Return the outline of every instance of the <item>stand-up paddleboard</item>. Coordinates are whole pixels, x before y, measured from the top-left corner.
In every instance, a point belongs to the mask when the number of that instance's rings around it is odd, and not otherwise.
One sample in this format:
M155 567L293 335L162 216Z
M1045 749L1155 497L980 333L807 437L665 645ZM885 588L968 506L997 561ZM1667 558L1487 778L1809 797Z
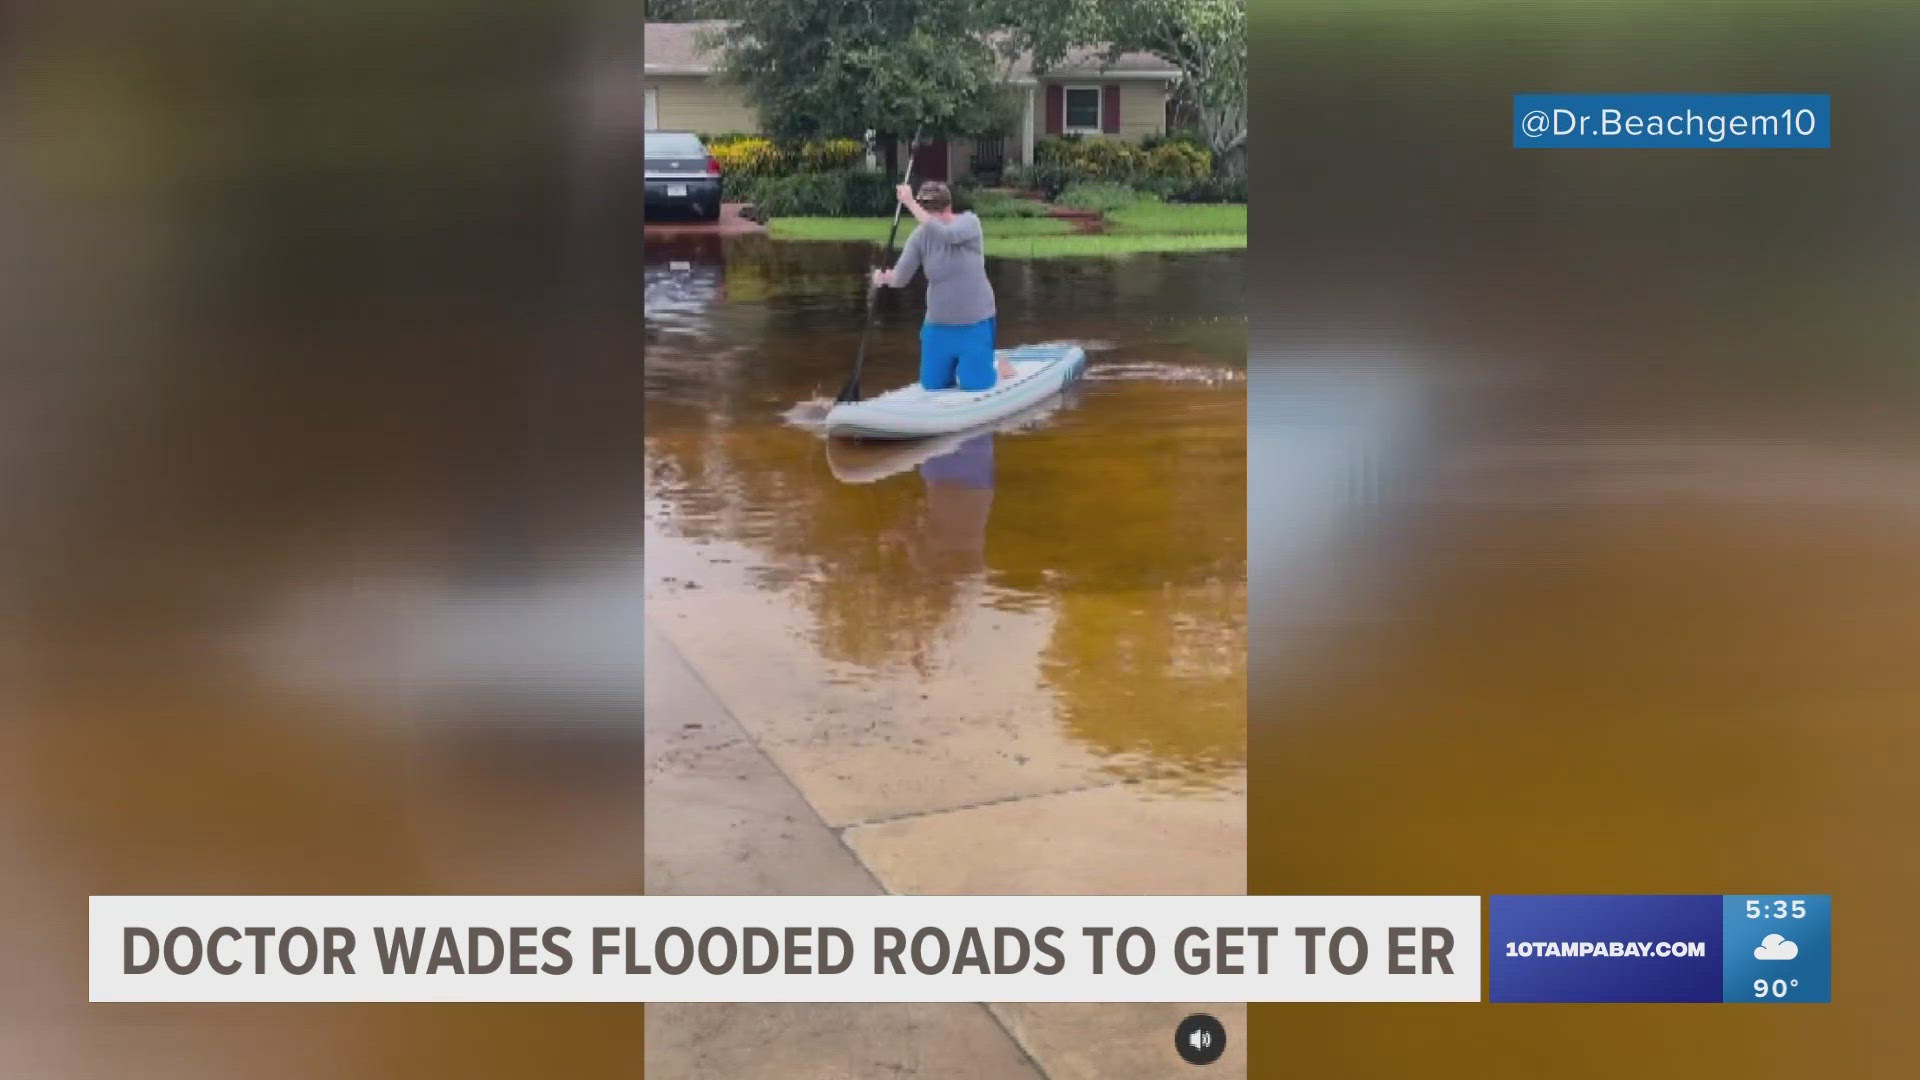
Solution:
M1058 410L1063 399L1056 395L991 424L961 432L915 440L824 439L829 467L836 480L848 484L874 483L913 469L930 460L946 455L982 432L1009 433L1041 423Z
M1082 374L1086 364L1085 351L1077 344L1057 343L1024 346L997 352L997 359L1009 360L1016 374L985 391L944 390L928 391L916 384L861 401L836 403L824 418L825 433L831 437L888 440L919 439L959 432L994 423L1058 393Z

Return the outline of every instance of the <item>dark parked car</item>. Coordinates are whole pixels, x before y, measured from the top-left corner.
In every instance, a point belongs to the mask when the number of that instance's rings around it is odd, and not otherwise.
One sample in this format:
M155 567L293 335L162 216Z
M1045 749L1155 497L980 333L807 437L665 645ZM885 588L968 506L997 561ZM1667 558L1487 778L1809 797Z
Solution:
M669 208L695 211L707 221L719 218L723 191L722 171L719 163L693 133L649 131L645 133L644 185L646 211Z

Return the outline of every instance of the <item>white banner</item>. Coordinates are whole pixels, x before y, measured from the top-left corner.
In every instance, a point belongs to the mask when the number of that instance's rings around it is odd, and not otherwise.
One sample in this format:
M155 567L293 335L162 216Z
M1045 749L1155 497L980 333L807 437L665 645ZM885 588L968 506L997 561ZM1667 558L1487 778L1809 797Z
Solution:
M1092 1002L1479 1001L1482 993L1479 896L1272 897L1268 896L95 896L90 903L90 1000L97 1002Z

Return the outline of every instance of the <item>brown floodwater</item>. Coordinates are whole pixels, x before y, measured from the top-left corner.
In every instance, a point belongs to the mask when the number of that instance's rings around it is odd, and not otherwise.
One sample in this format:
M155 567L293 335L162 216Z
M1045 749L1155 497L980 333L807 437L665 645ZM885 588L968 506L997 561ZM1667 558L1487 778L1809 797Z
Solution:
M1920 90L1912 6L1837 3L1352 5L1316 21L1261 7L1255 48L1290 60L1255 70L1256 116L1285 115L1288 138L1255 140L1260 196L1250 274L1250 886L1272 893L1832 893L1833 1005L1804 1007L1531 1005L1254 1007L1255 1077L1898 1076L1916 1072L1915 987L1902 949L1920 869L1910 837L1920 814L1920 349L1920 173L1910 102ZM1832 151L1524 151L1511 148L1510 96L1519 91L1714 90L1831 92Z
M640 1060L640 1006L88 1006L85 959L87 896L102 893L632 893L642 887L642 487L638 211L620 196L623 138L593 56L638 41L617 23L579 23L559 5L440 6L79 3L0 10L0 627L0 942L0 1074L12 1077L375 1078L633 1075Z
M805 650L787 664L849 694L913 686L964 673L1020 728L1053 731L1119 776L1205 790L1237 777L1244 764L1245 548L1245 319L1238 289L1243 253L991 262L1002 344L1075 339L1090 346L1089 374L1059 402L998 429L966 438L889 446L824 440L811 425L848 372L863 318L861 274L878 252L870 245L783 242L758 237L651 239L647 251L648 570L655 597L686 597L715 620L749 610L794 626L781 645ZM864 379L869 394L917 378L918 295L885 295ZM727 591L758 593L759 607L719 607ZM796 702L818 695L794 686Z

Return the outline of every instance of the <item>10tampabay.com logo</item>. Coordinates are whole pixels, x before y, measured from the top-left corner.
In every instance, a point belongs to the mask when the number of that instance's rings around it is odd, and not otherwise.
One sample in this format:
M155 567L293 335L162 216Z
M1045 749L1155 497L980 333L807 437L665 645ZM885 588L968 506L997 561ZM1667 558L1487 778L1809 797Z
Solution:
M1831 1000L1831 898L1824 895L1656 895L1492 896L1489 903L1489 999L1495 1002L1826 1002Z

